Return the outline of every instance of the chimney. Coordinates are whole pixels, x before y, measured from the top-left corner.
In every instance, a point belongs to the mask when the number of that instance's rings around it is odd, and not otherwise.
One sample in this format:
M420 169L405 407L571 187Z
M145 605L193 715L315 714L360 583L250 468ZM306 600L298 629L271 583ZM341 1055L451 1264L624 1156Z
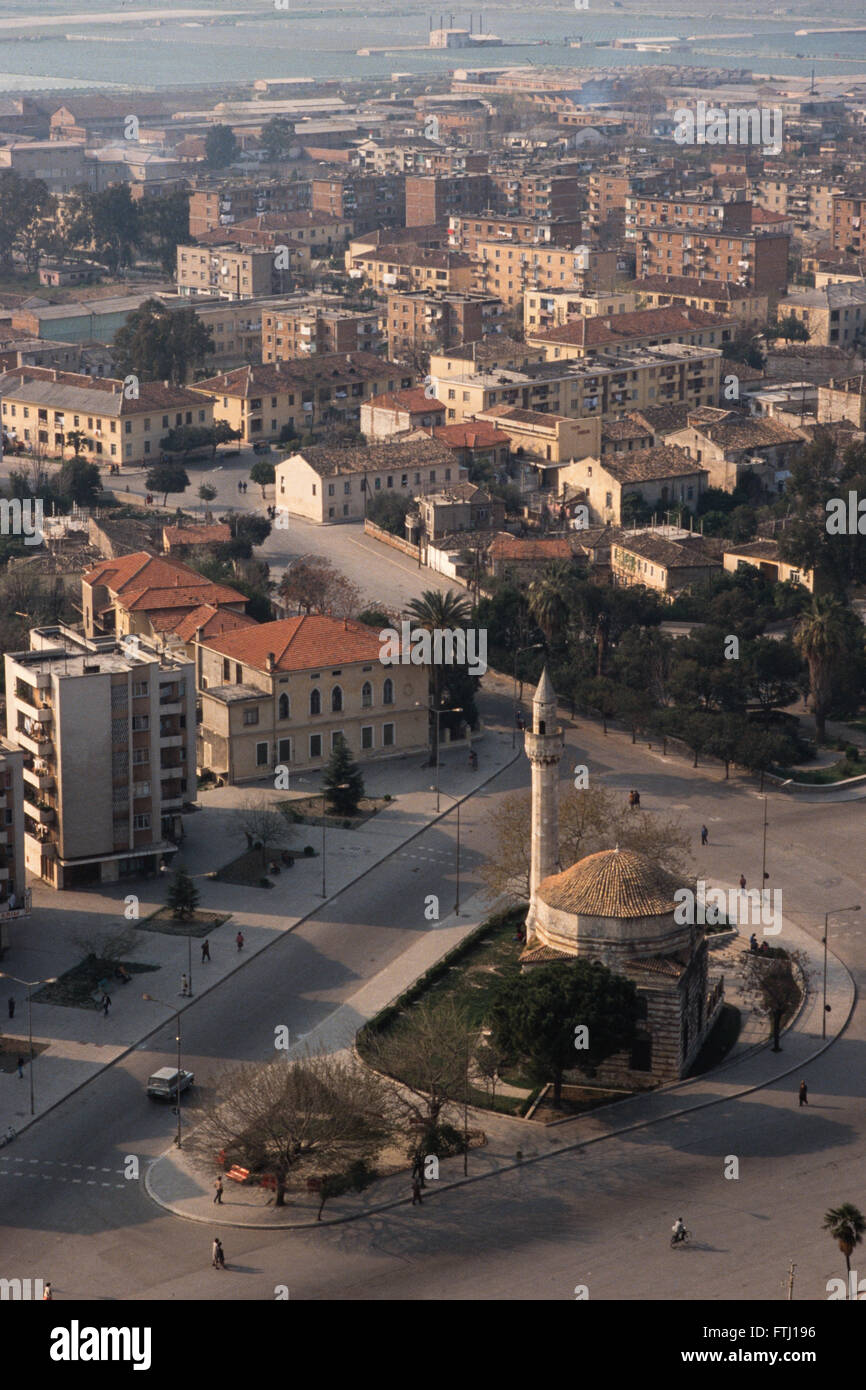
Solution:
M272 652L268 652L266 659L266 666L268 673L273 673L275 669L275 654Z

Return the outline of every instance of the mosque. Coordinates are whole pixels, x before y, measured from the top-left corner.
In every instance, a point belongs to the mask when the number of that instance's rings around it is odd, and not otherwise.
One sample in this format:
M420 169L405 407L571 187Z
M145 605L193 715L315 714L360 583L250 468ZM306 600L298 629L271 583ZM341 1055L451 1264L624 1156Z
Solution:
M631 1049L610 1057L595 1073L596 1082L642 1089L684 1077L697 1055L723 1002L722 981L709 991L706 938L699 926L676 923L674 892L685 885L646 855L616 848L590 854L563 870L559 861L559 765L564 749L563 733L557 722L557 699L545 667L533 700L531 732L527 730L525 747L532 771L530 904L526 924L526 945L520 959L523 968L581 958L600 962L635 983L641 1002L640 1022Z

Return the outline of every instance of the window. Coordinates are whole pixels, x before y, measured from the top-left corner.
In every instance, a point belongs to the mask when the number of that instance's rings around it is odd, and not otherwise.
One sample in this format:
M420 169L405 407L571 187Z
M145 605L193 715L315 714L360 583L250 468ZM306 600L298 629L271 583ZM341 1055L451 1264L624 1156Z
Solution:
M331 732L331 747L332 751L339 745L344 742L344 732L341 730L336 730Z
M289 699L287 693L282 693L279 698L278 705L278 718L284 720L289 718Z
M373 726L362 726L361 733L361 746L362 750L367 750L372 749L374 745L373 740Z
M132 761L133 765L145 764L149 762L149 749L145 747L143 748L134 748L132 751Z
M319 688L314 688L310 693L310 715L317 715L321 714L321 694Z
M387 747L394 746L395 742L395 727L394 723L388 723L383 726L383 746Z
M370 682L365 682L362 687L362 708L368 708L372 706L372 686Z
M343 695L341 687L338 685L332 688L331 697L331 712L342 712L343 708Z
M133 716L132 723L133 732L143 732L149 730L149 716L144 715L142 716Z
M267 741L256 742L256 765L259 767L268 765L268 756L269 746Z
M133 820L133 829L137 831L140 830L149 830L151 827L151 816L148 812L142 814L134 815Z
M243 710L243 724L246 726L258 725L259 721L259 709L257 708Z
M383 688L383 704L388 705L393 704L394 700L394 690L392 678L387 678L384 683Z
M227 683L230 679L230 659L224 658L222 663L223 669L223 681Z
M145 682L135 682L133 685L133 697L147 697L149 688L148 682L144 681Z
M310 758L321 758L322 754L322 737L320 734L310 735L309 746L309 754Z
M278 754L280 763L287 763L291 762L292 746L292 738L281 738L278 743Z

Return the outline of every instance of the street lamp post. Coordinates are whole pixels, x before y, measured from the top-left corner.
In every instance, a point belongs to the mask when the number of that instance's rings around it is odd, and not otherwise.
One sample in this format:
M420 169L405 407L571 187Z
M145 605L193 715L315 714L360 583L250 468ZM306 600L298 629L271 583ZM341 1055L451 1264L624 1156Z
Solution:
M461 799L448 792L443 793L455 803L457 812L456 863L456 898L454 910L455 915L459 915L460 901L460 823ZM437 790L437 797L439 788L430 788L430 790Z
M436 809L438 815L440 808L439 782L440 778L440 736L441 730L439 722L443 713L461 713L463 707L441 708L419 701L415 701L416 707L425 707L429 712L433 712L436 717L436 784L435 788L437 796Z
M35 1114L34 1067L34 1059L32 1024L32 988L41 985L55 983L57 977L50 977L33 981L26 981L13 976L5 972L0 972L0 978L5 978L27 988L28 1024L29 1074L30 1108L31 1116Z
M836 915L847 912L858 912L862 909L859 904L839 909L831 909L825 913L825 918L823 942L823 979L822 1002L822 1039L826 1039L826 1019L828 1008L826 1001L827 981L828 927L830 914Z
M762 895L768 875L766 869L766 856L767 834L768 823L767 818L767 797L765 793L762 795L763 805L763 822L762 845L762 864L761 885ZM787 786L793 779L789 778L779 784L781 788Z
M516 734L517 712L517 665L519 655L526 651L543 648L544 643L535 643L517 648L514 654L513 671L513 709L512 732L512 751L516 746Z
M154 1002L174 1011L175 1015L177 1051L177 1091L176 1095L177 1127L175 1143L178 1148L182 1148L181 1084L181 1073L182 1069L181 1060L182 1047L181 1040L181 1013L180 1008L169 1004L148 993L143 993L142 999L149 1002Z

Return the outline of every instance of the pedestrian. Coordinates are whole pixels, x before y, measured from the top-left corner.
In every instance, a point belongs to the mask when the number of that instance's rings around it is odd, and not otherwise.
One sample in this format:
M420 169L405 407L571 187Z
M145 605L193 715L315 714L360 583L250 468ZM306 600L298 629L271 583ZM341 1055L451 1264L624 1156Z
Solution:
M244 937L243 932L239 930L236 936L236 942L238 951L242 950L244 943Z
M221 1176L218 1176L214 1184L215 1189L214 1204L222 1204L223 1194L223 1180Z
M634 795L634 802L635 808L640 809L640 794L638 790L635 790Z
M215 1247L215 1252L214 1250L216 1267L225 1270L225 1260L224 1251L220 1240L217 1238L214 1243Z
M201 948L201 962L210 961L209 939L203 941Z
M45 1284L43 1292L43 1301L52 1301L53 1299L52 1286L50 1282Z
M750 952L755 953L758 951L758 944L756 934L753 932L750 937L749 946Z
M24 1057L18 1054L17 1061L17 1067L19 1079L23 1079L24 1075L23 1071L24 1061Z
M634 789L629 791L628 800L629 808L634 810L635 804L635 793Z
M189 996L189 983L187 975L183 973L181 983L181 995L185 996Z
M741 892L746 890L747 881L745 875L741 873L739 881L739 885Z
M10 1020L14 1018L15 1010L15 1000L14 996L10 996L8 1000L8 1015Z
M107 1017L112 1002L110 997L104 992L102 1001L102 1005L104 1017Z
M412 1180L412 1205L423 1205L423 1201L421 1193L421 1184L420 1177L416 1175Z
M808 1104L808 1089L804 1080L800 1082L799 1091L799 1103L800 1107Z
M701 842L702 846L706 846L708 843L708 829L706 825L702 825L701 830Z

